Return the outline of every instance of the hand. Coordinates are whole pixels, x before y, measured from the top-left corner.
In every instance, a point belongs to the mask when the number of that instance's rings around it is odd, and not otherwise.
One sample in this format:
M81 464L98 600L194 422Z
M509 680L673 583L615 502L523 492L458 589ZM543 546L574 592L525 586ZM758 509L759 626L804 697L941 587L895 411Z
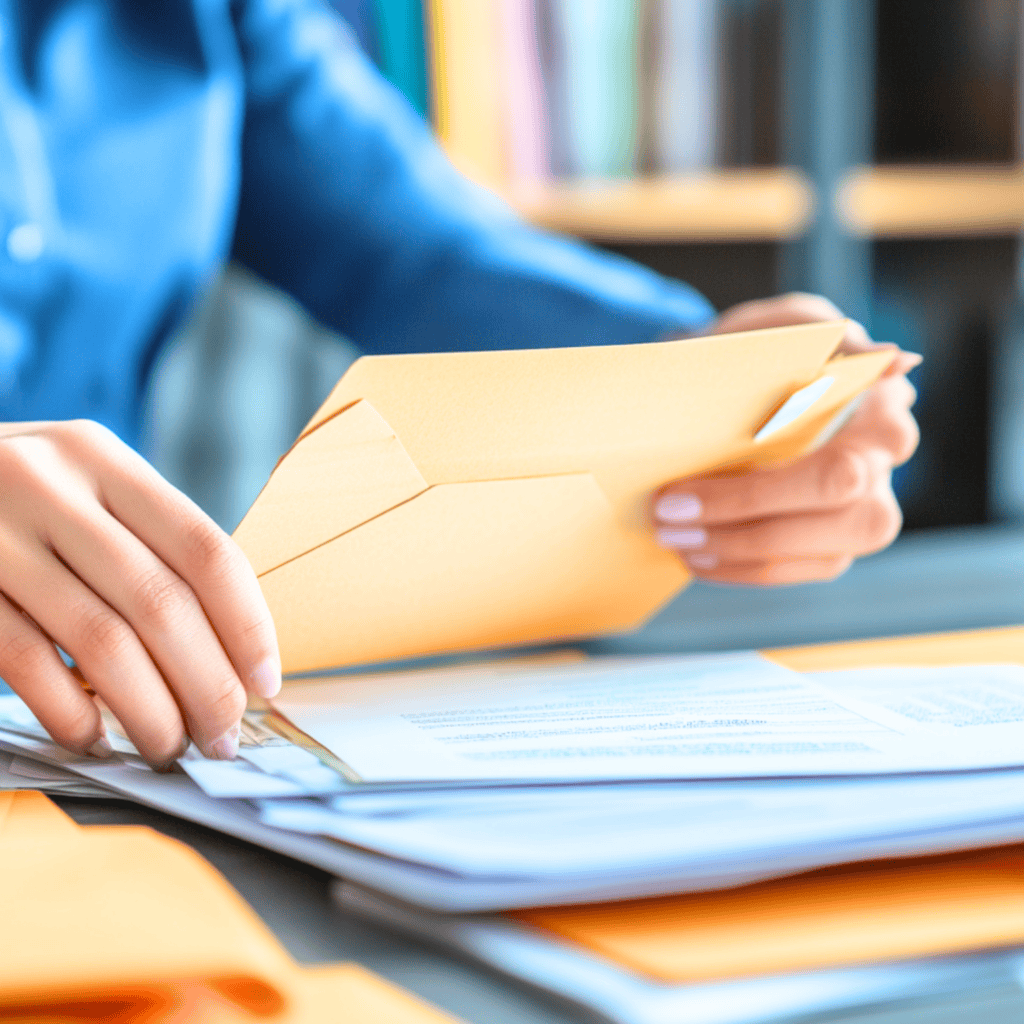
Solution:
M911 457L918 443L918 429L910 411L917 394L904 375L922 360L893 346L873 345L861 325L851 322L839 351L852 353L891 347L894 359L885 376L867 392L852 418L826 445L794 462L776 469L731 476L675 481L656 494L653 507L657 538L664 546L677 551L696 575L709 580L757 585L800 583L834 578L846 570L855 558L884 548L898 535L903 519L891 487L891 470ZM723 314L708 333L726 333L842 318L838 308L819 296L794 294L737 306Z
M163 479L144 459L100 425L87 421L0 424L0 676L23 699L57 743L74 752L102 757L111 753L97 705L59 655L57 645L73 658L82 677L112 710L141 754L152 766L166 767L184 752L191 736L206 756L230 760L237 751L240 719L246 705L246 690L267 698L279 690L281 671L274 626L253 571L240 549L192 502Z

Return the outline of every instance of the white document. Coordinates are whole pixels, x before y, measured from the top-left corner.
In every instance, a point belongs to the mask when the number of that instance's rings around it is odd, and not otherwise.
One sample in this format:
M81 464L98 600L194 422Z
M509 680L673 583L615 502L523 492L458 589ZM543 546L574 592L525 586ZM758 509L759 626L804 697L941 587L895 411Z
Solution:
M776 867L797 861L809 851L876 843L882 848L899 836L917 834L974 821L1024 820L1024 771L851 779L737 781L537 787L449 792L434 800L427 794L335 799L329 803L307 800L259 800L261 820L270 825L332 837L394 857L469 876L555 878L590 876L618 872L643 876L674 866L700 878L759 862Z
M433 672L348 677L288 685L273 703L281 713L351 768L354 778L364 783L523 781L811 776L961 770L1024 765L1024 666L1010 665L907 670L899 668L802 676L753 653L646 659L596 659L574 665L482 674Z

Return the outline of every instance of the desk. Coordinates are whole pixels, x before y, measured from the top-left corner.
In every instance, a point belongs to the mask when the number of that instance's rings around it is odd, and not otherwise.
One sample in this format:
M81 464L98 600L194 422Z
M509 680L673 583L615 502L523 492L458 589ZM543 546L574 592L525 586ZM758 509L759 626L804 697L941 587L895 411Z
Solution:
M908 632L1024 623L1024 529L978 529L906 536L886 552L862 561L836 583L761 592L699 585L686 592L637 635L592 645L595 651L642 653L790 644ZM57 800L79 823L144 823L193 846L231 881L298 960L309 963L354 959L474 1024L580 1024L587 1019L573 1010L432 949L346 917L332 907L328 894L329 877L317 870L203 828L125 802ZM1009 987L976 994L969 1000L931 1001L895 1010L837 1017L848 1024L1019 1024L1024 1018L1024 993Z

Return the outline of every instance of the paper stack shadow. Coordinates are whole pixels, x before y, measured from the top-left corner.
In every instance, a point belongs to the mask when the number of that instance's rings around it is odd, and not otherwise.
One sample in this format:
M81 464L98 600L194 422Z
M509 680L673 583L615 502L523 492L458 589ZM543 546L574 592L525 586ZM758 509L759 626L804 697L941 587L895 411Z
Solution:
M286 672L626 631L642 623L685 585L689 576L677 557L654 544L646 512L652 490L674 478L780 462L806 451L850 402L883 373L893 357L890 351L834 357L845 330L845 320L729 335L626 346L364 357L352 365L281 462L233 535L254 565L275 621ZM812 401L792 420L766 437L765 423L808 384Z

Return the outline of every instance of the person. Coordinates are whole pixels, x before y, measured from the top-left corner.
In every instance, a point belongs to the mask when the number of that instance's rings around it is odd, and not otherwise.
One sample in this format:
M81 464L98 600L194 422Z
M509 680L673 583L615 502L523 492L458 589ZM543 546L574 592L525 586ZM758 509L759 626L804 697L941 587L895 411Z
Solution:
M134 451L145 379L163 343L226 257L237 261L297 298L314 316L371 352L644 342L677 333L725 332L835 318L841 313L822 298L798 294L745 304L718 316L696 291L620 259L533 229L453 170L423 123L362 55L344 25L320 0L7 0L0 28L0 323L0 674L65 749L102 757L111 751L92 691L110 707L149 764L168 767L193 741L209 757L233 758L247 693L270 697L281 685L274 628L252 569L233 541ZM916 358L894 349L892 367L841 432L818 451L786 467L730 478L670 482L651 500L656 535L705 579L748 584L780 584L832 578L859 556L890 543L901 525L889 475L914 450L913 391L904 375ZM863 328L851 323L844 344L852 352L871 347Z

